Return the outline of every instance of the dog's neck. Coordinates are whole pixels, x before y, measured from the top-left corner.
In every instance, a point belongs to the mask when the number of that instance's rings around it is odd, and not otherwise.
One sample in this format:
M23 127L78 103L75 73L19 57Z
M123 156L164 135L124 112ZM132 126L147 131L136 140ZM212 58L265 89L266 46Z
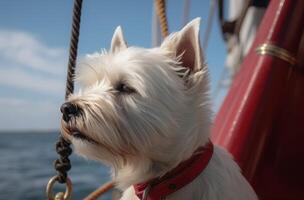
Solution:
M147 199L154 200L161 199L175 192L183 187L192 181L205 169L209 162L212 156L213 152L213 144L209 141L205 146L198 148L189 159L185 160L176 167L161 177L157 177L144 183L136 184L133 186L137 195L139 199Z
M170 147L170 151L167 153L166 158L162 158L163 160L152 159L147 157L143 155L142 157L138 156L132 157L128 157L127 162L120 168L115 170L115 174L113 174L113 178L117 183L118 188L123 189L123 190L134 184L147 181L156 177L164 176L166 174L177 166L182 162L190 158L193 154L199 147L203 146L208 143L209 127L205 127L205 130L198 126L197 128L192 122L192 127L186 130L182 129L179 132L183 132L180 139L176 139L176 141L172 142L174 147ZM159 146L155 146L155 148L160 148ZM160 150L161 153L166 151ZM206 132L201 132L204 130Z

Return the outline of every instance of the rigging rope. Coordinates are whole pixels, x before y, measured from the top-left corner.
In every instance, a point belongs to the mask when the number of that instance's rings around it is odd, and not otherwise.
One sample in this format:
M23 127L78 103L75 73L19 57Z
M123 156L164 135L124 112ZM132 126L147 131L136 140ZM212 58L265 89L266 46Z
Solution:
M214 15L217 8L217 6L216 6L218 2L218 0L211 0L210 3L209 8L209 12L207 20L207 26L205 30L202 46L203 46L204 51L206 51L208 44L209 38L212 28L212 24Z
M57 171L58 175L52 178L49 182L47 187L47 191L48 199L63 199L67 200L71 198L72 183L68 177L67 173L71 168L71 164L68 157L72 154L72 150L70 146L70 142L65 139L61 136L56 144L56 151L60 156L54 163L54 167ZM68 67L66 85L65 99L67 99L69 95L73 93L74 87L74 80L75 68L77 56L78 45L80 24L81 16L82 0L74 0L73 14L72 25L70 46L69 55ZM57 193L55 198L52 193L53 185L56 180L60 183L67 183L67 189L65 193Z
M106 183L101 186L93 192L88 195L84 200L95 200L97 199L102 195L107 192L114 187L114 182L112 181L110 181Z
M71 37L69 55L68 67L66 84L66 88L65 99L67 99L69 95L73 93L74 87L74 80L75 68L77 56L78 45L79 35L80 24L81 16L82 0L74 0L73 15L72 24ZM71 166L70 161L68 157L72 152L72 150L70 146L70 142L66 141L61 135L56 145L56 150L57 152L60 156L60 158L55 161L54 166L58 173L60 183L65 183L66 181L67 175L67 171L71 170Z
M155 2L157 14L158 15L161 29L161 32L164 39L167 35L168 36L169 31L168 30L168 25L166 13L166 4L165 0L155 0Z
M74 3L73 14L73 18L71 36L70 46L69 55L68 70L67 75L66 90L65 99L67 99L70 94L73 93L74 89L74 84L73 77L74 79L75 70L77 55L79 36L79 35L81 16L82 0L75 0Z

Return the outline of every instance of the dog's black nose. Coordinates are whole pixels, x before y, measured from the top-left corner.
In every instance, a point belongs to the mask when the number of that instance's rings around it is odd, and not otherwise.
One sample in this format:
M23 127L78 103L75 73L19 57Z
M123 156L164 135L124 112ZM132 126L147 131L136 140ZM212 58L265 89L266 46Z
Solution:
M78 106L72 103L68 102L67 102L63 104L62 105L60 109L63 115L63 120L66 122L68 122L72 116L74 116L78 114L79 113L79 109Z

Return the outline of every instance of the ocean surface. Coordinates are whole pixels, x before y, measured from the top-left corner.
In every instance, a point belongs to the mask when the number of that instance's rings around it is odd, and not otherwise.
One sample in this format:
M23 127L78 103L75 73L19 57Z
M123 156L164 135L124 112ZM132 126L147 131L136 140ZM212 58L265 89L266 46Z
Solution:
M53 164L54 160L58 157L55 150L55 144L59 134L58 132L46 133L38 133L0 133L0 200L43 200L47 199L45 190L48 179L56 174ZM83 159L74 154L70 157L72 165L69 175L73 183L73 191L72 200L78 200L82 199L91 192L110 179L109 170L99 163ZM100 199L105 200L110 200L112 196L112 193L108 193ZM63 190L60 183L58 185L57 190Z

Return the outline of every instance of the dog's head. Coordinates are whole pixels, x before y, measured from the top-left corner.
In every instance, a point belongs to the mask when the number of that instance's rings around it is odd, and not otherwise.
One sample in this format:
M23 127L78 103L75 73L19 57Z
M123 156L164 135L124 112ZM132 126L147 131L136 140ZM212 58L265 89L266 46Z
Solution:
M67 102L62 105L61 109L63 113L62 126L62 132L73 144L77 152L92 159L100 160L113 167L116 175L124 170L125 174L151 172L144 178L148 178L156 173L163 173L191 155L194 150L208 140L210 117L210 111L208 103L208 76L202 56L199 40L199 18L191 22L180 31L168 36L160 47L149 49L127 47L120 27L117 28L113 36L110 51L88 55L80 64L76 79L82 84L79 92L70 96ZM133 174L133 179L137 176Z

